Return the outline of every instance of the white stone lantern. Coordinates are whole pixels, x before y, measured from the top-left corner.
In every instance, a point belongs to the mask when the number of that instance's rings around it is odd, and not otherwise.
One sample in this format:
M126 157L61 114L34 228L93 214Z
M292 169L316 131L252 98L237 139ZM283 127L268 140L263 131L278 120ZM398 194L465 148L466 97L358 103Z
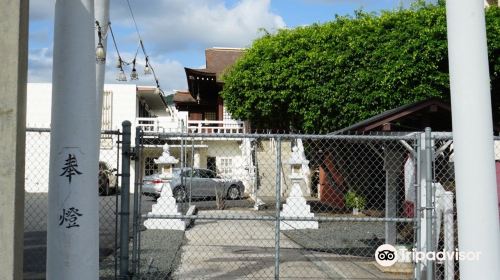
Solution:
M147 214L152 216L156 215L169 215L180 216L181 214L178 209L178 205L173 195L170 182L173 176L173 165L179 162L177 159L170 155L169 149L169 145L165 144L163 147L163 153L159 158L154 160L160 169L159 177L164 182L160 196L157 201L157 203L152 206L152 211ZM185 222L180 219L160 219L150 218L144 222L145 227L149 229L164 229L185 230Z
M301 155L297 147L296 146L292 148L292 154L290 160L286 163L290 164L291 172L290 178L292 182L292 189L280 214L282 217L309 218L313 218L314 214L310 211L310 207L303 196L303 193L300 186L300 182L305 179L305 175L302 170L304 165L308 165L309 161L304 159ZM318 229L318 221L280 221L280 229L283 230L306 229Z
M157 159L153 160L158 166L160 170L160 174L159 175L161 179L168 180L172 178L173 172L173 166L179 162L179 160L170 155L169 147L168 143L163 146L163 152L161 156Z
M293 182L297 179L299 184L300 180L304 178L304 175L302 171L302 165L306 165L310 162L307 160L303 159L297 147L295 145L292 149L292 154L290 159L288 162L291 168L291 174L290 178Z

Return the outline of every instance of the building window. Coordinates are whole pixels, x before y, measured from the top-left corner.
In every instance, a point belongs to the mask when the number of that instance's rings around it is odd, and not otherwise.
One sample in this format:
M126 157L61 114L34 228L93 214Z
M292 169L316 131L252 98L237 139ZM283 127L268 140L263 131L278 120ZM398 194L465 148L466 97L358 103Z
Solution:
M213 121L217 120L217 117L216 112L205 112L205 120L209 121Z
M221 176L226 178L231 177L232 177L232 158L226 157L222 158L220 158L219 172Z
M104 91L103 96L102 111L102 115L101 130L112 130L112 100L113 92L111 91ZM110 134L101 134L101 148L104 149L111 149L113 146L112 135Z
M158 165L154 162L155 158L147 157L145 158L144 167L144 175L147 176L149 176L158 173Z

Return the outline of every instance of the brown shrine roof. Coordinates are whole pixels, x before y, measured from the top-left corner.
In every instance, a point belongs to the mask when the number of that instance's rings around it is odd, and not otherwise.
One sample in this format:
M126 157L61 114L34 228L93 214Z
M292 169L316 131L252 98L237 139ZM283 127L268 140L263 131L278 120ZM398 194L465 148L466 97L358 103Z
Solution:
M200 69L186 68L186 73L191 72L196 73L200 75L207 74L215 74L217 82L221 82L221 77L223 73L226 69L234 64L239 57L244 53L245 49L237 48L210 48L205 50L206 62L206 68Z
M196 103L196 101L189 92L185 91L178 91L174 94L173 101L176 103Z

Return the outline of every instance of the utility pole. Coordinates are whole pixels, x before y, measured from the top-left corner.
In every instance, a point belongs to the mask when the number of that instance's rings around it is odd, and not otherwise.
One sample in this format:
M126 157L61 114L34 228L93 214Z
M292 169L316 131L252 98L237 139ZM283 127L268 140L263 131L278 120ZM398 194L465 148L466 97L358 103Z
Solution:
M6 67L0 68L0 134L2 138L0 142L0 249L1 255L0 260L0 278L7 280L22 279L23 275L24 190L25 152L26 96L27 78L29 2L25 0L17 1L2 1L0 12L1 21L0 26L0 59Z
M107 36L109 29L109 10L110 4L109 0L100 0L95 3L95 19L99 25L101 29L101 41L105 55L104 59L107 59ZM106 65L106 60L96 64L96 71L97 99L98 117L99 115L98 124L98 130L97 132L100 138L102 115L102 108L104 92L105 73ZM99 42L99 37L96 37L96 42Z
M55 7L52 104L49 182L49 201L47 241L47 279L98 279L99 272L98 181L98 139L95 134L98 129L98 115L96 93L95 24L93 0L76 0L70 1L56 0Z
M455 161L455 176L457 199L459 251L481 252L479 260L460 260L460 278L465 280L472 279L500 279L500 235L495 167L494 162L493 131L485 23L485 9L482 1L472 0L446 0L451 99Z

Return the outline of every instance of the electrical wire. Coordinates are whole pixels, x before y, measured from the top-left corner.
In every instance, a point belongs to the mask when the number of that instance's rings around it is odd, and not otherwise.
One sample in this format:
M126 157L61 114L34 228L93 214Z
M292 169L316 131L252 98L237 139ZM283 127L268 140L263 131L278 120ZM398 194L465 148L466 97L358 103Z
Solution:
M146 51L137 23L129 0L126 0L126 2L130 12L132 20L134 24L137 35L139 40L140 46L144 55L146 59L147 66L150 68L157 86L159 88L160 88L159 81L153 66L152 66L150 61L149 56ZM160 89L160 94L162 94L161 91Z
M135 73L134 78L130 78L133 80L137 80L136 67L136 60L140 49L145 57L146 66L145 64L145 69L149 68L150 73L144 73L147 74L153 74L154 80L156 82L157 90L162 98L164 94L160 87L159 80L155 70L150 61L150 58L147 52L135 18L132 7L129 0L126 1L139 41L135 54L133 58L130 62L123 60L119 50L115 35L111 26L111 22L108 22L107 27L102 30L102 26L100 26L98 21L96 21L96 28L98 31L99 40L108 36L108 28L111 35L114 47L118 57L117 69L118 67L121 71L120 75L123 75L123 66L133 65L131 71ZM122 79L118 78L119 81L126 81L126 78Z
M121 56L119 52L117 44L115 38L114 33L111 26L111 22L109 22L108 26L112 37L113 43L119 59L121 62Z

